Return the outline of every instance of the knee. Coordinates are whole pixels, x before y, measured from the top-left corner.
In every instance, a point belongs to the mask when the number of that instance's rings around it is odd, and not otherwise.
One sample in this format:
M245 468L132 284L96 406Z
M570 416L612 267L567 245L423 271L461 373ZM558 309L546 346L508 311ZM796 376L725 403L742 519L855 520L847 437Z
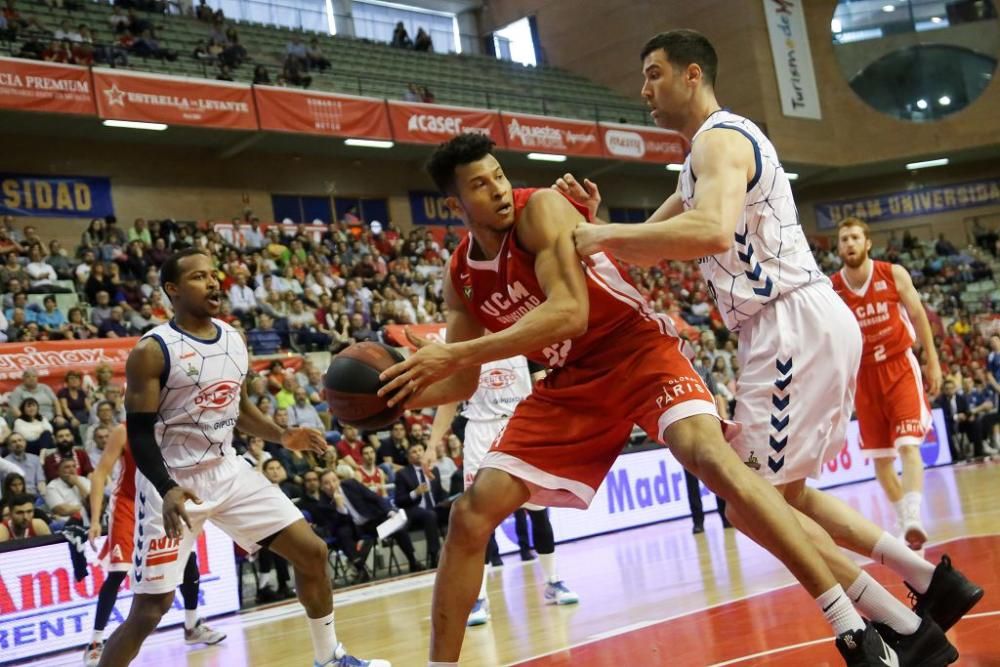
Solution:
M170 609L174 600L174 592L164 594L144 596L136 596L130 616L145 628L152 630L157 626L162 618Z
M326 572L328 551L326 543L316 535L311 535L301 546L295 549L295 559L292 565L295 569L304 574L316 576L325 576Z
M448 542L452 541L467 545L486 544L494 528L489 518L476 510L467 493L457 500L452 507L451 516L448 533Z

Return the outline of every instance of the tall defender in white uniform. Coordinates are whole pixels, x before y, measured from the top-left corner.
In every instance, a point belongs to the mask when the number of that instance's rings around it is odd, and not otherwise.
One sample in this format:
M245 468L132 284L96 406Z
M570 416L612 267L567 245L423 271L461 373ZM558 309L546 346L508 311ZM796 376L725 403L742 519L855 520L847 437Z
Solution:
M947 556L936 568L836 498L805 486L805 477L819 475L823 463L841 449L851 409L862 344L856 320L817 268L799 224L790 185L772 144L753 122L720 108L714 89L718 61L713 47L703 35L689 30L676 30L653 37L642 50L644 84L641 91L658 126L681 132L692 144L675 191L644 225L580 225L575 235L578 252L585 257L603 250L633 264L654 265L665 259L698 260L728 327L740 336L736 419L744 427L732 443L747 465L778 485L788 502L801 513L801 519L839 583L816 599L838 636L836 645L849 665L895 665L894 649L900 664L949 664L959 655L943 633L976 603L983 593L953 568ZM838 549L834 542L884 563L901 575L917 596L916 614L898 601ZM556 186L595 209L601 200L595 184L565 176ZM850 603L874 622L866 625Z
M463 476L465 490L472 485L483 458L494 441L504 429L518 404L532 392L533 376L545 373L543 368L533 369L528 359L522 356L490 362L481 366L478 389L464 404L461 415L467 419L463 447ZM554 536L547 508L528 503L523 506L531 518L534 545L546 579L544 597L547 604L566 605L579 603L579 598L557 575ZM453 403L438 407L432 427L431 440L432 445L440 442L452 423L460 404ZM488 565L485 570L479 594L468 620L468 625L475 626L487 623L491 614L487 591ZM432 463L435 455L433 446L429 450L427 463Z
M173 254L162 266L161 279L176 312L175 319L146 333L129 356L126 367L127 379L126 403L128 439L136 463L135 544L132 575L135 597L128 617L107 642L99 666L128 666L173 601L173 589L180 583L189 553L206 520L214 523L250 554L265 546L289 560L295 569L298 596L308 614L316 667L388 667L387 661L363 661L348 655L336 639L325 543L315 535L291 501L273 484L238 459L232 445L234 427L291 449L323 452L327 446L321 434L307 429L282 429L255 408L243 385L249 366L249 353L239 332L215 317L223 299L210 255L194 248Z

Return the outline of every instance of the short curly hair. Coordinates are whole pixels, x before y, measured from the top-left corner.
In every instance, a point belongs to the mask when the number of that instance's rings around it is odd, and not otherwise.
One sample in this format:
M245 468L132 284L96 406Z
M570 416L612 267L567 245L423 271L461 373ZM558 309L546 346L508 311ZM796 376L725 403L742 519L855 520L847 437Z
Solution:
M472 133L461 134L446 142L439 145L429 159L426 165L426 170L434 182L439 191L446 194L454 194L455 186L455 171L457 167L477 161L490 154L495 145L494 141L484 134Z

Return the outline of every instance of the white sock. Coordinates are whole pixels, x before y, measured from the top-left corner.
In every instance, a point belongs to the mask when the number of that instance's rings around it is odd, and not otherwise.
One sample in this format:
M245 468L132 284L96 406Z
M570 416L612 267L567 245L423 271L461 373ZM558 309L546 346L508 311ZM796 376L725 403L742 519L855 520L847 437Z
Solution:
M480 589L479 591L478 600L485 600L487 596L487 578L489 570L489 566L487 564L484 569L483 576Z
M884 531L875 546L871 555L872 559L888 567L901 576L919 593L925 593L929 586L935 570L935 566L922 558L915 552L909 549L903 542Z
M546 578L547 583L554 583L559 580L557 574L555 553L549 554L539 554L539 562Z
M104 630L102 629L100 630L94 629L92 635L91 643L95 643L98 644L102 643L103 639Z
M912 508L914 514L918 520L920 519L922 500L922 492L909 492L904 495L902 502L906 504L908 508Z
M189 610L185 609L185 616L184 625L186 630L192 630L197 624L198 618L198 614L197 610Z
M862 572L846 591L847 595L860 612L867 618L887 625L897 632L903 635L910 635L918 630L921 620L917 615L883 587L866 572Z
M314 656L317 663L324 665L335 657L335 652L338 644L336 634L334 620L334 611L322 618L308 619L314 652Z
M836 635L839 635L857 630L864 630L865 624L861 617L855 609L839 584L832 588L818 597L816 601L825 617L832 627Z
M906 501L904 497L897 501L893 502L893 506L896 512L898 519L902 520L905 514Z
M262 590L267 589L271 591L277 591L278 587L277 571L273 569L271 571L259 574L259 589Z

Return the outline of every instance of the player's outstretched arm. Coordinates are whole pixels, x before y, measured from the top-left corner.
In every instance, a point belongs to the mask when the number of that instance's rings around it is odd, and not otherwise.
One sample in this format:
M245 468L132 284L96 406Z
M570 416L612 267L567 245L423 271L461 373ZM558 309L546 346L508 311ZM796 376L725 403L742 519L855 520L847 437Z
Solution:
M154 434L160 395L160 377L164 370L166 362L159 344L151 338L141 340L129 355L126 365L126 382L125 405L127 417L127 434L137 469L151 482L163 499L162 513L165 531L168 537L181 538L183 525L190 527L190 522L183 504L189 499L197 503L201 502L194 493L180 487L171 477Z
M419 409L425 407L441 406L466 399L475 392L480 370L479 364L462 366L453 360L455 344L483 336L484 328L469 311L455 289L449 271L444 278L443 295L448 307L445 344L439 344L407 334L418 349L409 359L388 369L382 375L383 381L392 377L396 387L405 387L387 402L393 406L402 400L408 409ZM427 373L425 384L409 383L421 368ZM389 383L380 391L380 395L387 395L394 390ZM399 379L410 373L405 380Z
M284 429L276 424L271 418L261 412L249 397L247 385L245 382L241 390L240 413L236 424L237 428L246 433L259 437L268 442L277 442L287 449L301 451L311 451L321 456L327 450L328 446L322 433L314 429L304 428L296 428Z
M391 396L390 406L404 399L408 408L417 408L468 398L473 392L481 363L536 352L553 344L577 337L586 331L589 317L589 300L584 272L573 244L572 233L577 224L583 222L581 214L561 195L546 188L533 194L523 212L516 229L519 241L526 250L535 256L534 272L547 299L506 330L467 339L453 337L452 307L449 301L448 344L426 346L403 362L390 367L381 376L387 383L378 393L382 396ZM432 400L420 394L438 380L454 373L464 368L469 379L467 393L449 396L435 390ZM475 321L463 306L460 321Z
M598 217L597 212L602 200L597 183L585 178L581 184L572 173L566 173L553 184L552 188L558 190L570 198L587 207L591 216L590 221L595 224L603 225L608 223ZM683 204L679 191L670 195L645 222L657 222L666 220L683 213Z
M94 472L91 477L90 511L91 523L88 534L91 545L96 549L95 540L101 533L101 523L100 519L106 483L122 453L126 442L126 427L118 424L112 431Z
M741 133L725 129L713 129L702 134L695 143L691 155L691 168L699 176L692 208L665 221L644 224L580 225L575 234L576 248L583 257L603 251L632 264L651 267L663 260L691 260L725 251L733 244L736 226L743 210L747 183L753 178L756 168L752 144ZM673 212L679 203L679 196L676 192L658 211L657 216Z
M892 270L897 291L910 319L914 326L918 341L927 354L927 370L928 390L931 395L937 395L940 390L942 379L942 372L934 342L933 333L924 306L908 272L903 266L893 265Z

